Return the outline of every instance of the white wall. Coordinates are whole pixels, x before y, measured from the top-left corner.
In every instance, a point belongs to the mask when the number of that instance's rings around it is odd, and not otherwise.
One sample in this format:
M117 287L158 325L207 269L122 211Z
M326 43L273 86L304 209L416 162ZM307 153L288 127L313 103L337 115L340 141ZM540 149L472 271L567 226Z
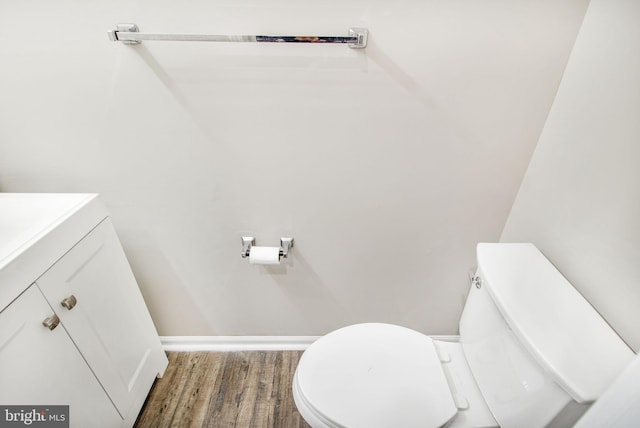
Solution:
M468 287L467 272L473 265L477 241L497 241L547 115L587 5L587 0L465 1L276 0L158 1L7 0L0 2L0 190L7 192L100 192L106 201L161 335L317 335L355 321L395 322L428 333L454 333ZM370 28L370 46L363 52L340 46L253 45L200 43L145 43L135 48L108 41L105 32L119 22L136 22L144 32L345 34L351 25ZM253 267L240 257L241 235L253 234L261 245L276 245L280 236L291 235L297 240L291 264L277 268Z
M554 262L565 275L635 350L640 348L640 166L640 2L621 0L592 0L551 111L501 238L505 241L532 241Z

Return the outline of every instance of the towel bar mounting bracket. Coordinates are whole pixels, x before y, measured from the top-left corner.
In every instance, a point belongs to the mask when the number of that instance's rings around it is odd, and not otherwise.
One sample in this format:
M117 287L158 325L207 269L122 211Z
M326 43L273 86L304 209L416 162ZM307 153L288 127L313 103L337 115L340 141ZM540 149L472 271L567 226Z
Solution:
M128 33L133 32L139 32L139 28L136 24L128 23L122 23L116 25L116 29L108 32L109 39L113 41L121 41L123 44L132 45L140 44L142 42L138 40L119 40L117 34L120 32L124 32Z

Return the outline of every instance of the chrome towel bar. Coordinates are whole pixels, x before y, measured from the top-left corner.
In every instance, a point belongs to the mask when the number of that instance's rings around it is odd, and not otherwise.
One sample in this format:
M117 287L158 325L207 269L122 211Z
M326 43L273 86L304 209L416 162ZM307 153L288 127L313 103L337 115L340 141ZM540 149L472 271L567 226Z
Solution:
M351 48L361 49L367 47L368 31L366 28L350 28L347 36L276 36L254 35L217 35L195 34L179 34L145 33L139 32L139 27L135 24L117 24L116 29L108 32L109 39L113 41L119 41L125 44L138 44L144 40L167 41L201 41L224 42L249 42L272 43L316 43L347 44Z

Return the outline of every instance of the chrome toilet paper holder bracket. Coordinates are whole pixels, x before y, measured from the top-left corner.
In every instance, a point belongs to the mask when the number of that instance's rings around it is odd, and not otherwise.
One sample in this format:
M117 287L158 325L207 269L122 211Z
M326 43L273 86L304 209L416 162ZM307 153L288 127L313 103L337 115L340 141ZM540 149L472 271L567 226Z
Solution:
M280 247L279 254L281 258L288 258L289 253L290 249L294 246L294 239L291 237L280 237ZM255 245L255 237L246 237L244 236L241 238L242 242L242 250L241 254L242 258L246 258L250 255L251 247Z
M288 255L290 250L293 246L294 239L291 237L281 237L280 240L280 257L284 258L288 258Z
M242 258L245 258L249 256L250 252L252 246L255 245L255 238L253 237L244 237L244 236L240 239L242 239L242 250L241 254Z

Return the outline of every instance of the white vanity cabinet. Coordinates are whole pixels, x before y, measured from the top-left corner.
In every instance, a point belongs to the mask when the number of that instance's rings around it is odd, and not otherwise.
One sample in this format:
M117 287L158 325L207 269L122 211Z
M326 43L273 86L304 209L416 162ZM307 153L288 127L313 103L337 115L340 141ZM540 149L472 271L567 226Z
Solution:
M32 285L17 299L0 314L0 404L5 405L69 405L71 426L84 427L117 427L122 425L123 421L89 367L85 362L62 325L51 325L51 330L43 326L42 322L53 315L53 311L35 285Z
M150 386L148 382L158 374L158 368L166 359L134 277L108 217L94 229L43 275L36 280L36 284L60 319L62 324L93 371L121 415L126 418L135 418L146 397Z
M71 427L129 427L133 425L155 378L163 374L168 362L141 294L109 217L96 195L60 195L72 199L71 203L58 205L50 221L41 220L38 227L20 231L19 216L9 217L1 211L11 194L0 194L0 241L8 230L25 241L17 250L3 249L0 242L0 404L39 405L69 405ZM56 326L42 321L55 315L60 323Z

